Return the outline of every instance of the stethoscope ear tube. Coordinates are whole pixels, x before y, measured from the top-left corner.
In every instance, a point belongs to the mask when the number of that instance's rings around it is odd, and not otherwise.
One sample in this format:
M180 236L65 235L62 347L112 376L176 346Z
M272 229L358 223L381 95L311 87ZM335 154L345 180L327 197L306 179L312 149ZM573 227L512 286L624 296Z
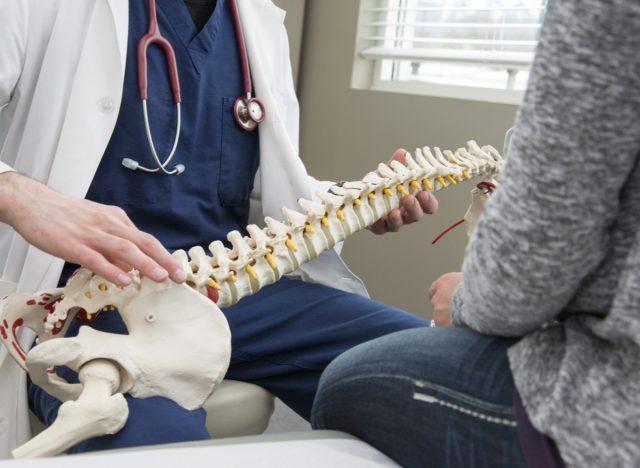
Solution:
M161 171L167 175L177 175L184 171L184 165L181 171L177 166L173 169L169 171L165 168L171 161L174 156L177 149L181 131L181 103L176 101L176 128L173 146L166 160L162 163L159 158L154 144L151 132L147 107L147 101L143 99L143 110L145 127L148 143L155 161L158 167L154 169L149 169L139 166L138 169L148 172L156 172Z
M147 33L140 40L137 47L138 81L140 95L140 99L144 101L148 99L148 58L147 53L149 45L156 44L162 48L165 56L170 84L172 91L175 103L181 102L181 93L177 63L175 52L168 40L161 35L157 19L155 0L149 0L149 24Z
M158 167L152 169L142 166L136 161L130 158L123 158L122 165L127 168L133 170L140 170L145 172L154 173L161 171L167 175L177 175L182 173L186 169L184 165L180 164L176 165L173 169L167 171L167 167L174 156L178 145L181 127L181 106L180 102L176 102L176 130L173 145L169 155L164 162L161 162L156 150L153 140L150 127L147 104L147 100L142 100L146 136L153 157Z
M158 25L155 0L148 0L149 6L149 22L148 31L139 41L137 51L138 75L138 82L140 97L142 103L146 135L151 153L158 167L152 169L142 166L136 161L130 158L122 159L122 165L131 170L139 170L152 173L162 172L167 175L176 175L184 172L186 166L179 164L170 170L166 169L176 152L181 130L181 93L177 63L174 50L170 43L162 36ZM176 108L176 132L172 149L163 163L160 159L155 148L150 127L147 107L148 91L148 46L153 43L158 44L164 52L167 65L167 70ZM265 118L265 110L263 105L253 94L251 75L247 51L241 24L236 0L229 0L240 58L243 77L243 84L244 96L239 97L235 102L233 108L234 117L240 128L246 131L254 131Z

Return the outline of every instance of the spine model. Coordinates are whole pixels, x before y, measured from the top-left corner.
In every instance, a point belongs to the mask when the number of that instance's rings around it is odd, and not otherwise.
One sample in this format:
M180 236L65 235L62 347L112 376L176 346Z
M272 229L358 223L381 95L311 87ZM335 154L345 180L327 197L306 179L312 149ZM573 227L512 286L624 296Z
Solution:
M438 147L417 149L413 156L407 153L404 164L397 161L379 165L376 172L370 172L360 181L335 184L326 192L318 192L316 200L298 199L302 212L283 207L285 223L266 216L264 229L252 224L246 227L248 237L234 230L227 235L231 250L218 240L212 242L209 246L210 255L200 246L174 252L187 274L187 285L210 299L220 308L232 306L244 297L255 293L265 286L273 283L360 230L365 229L397 208L405 195L417 193L424 190L437 191L468 179L477 178L489 182L501 172L503 159L497 150L490 146L481 147L474 141L469 141L466 146L455 151L441 151ZM82 268L63 289L64 294L49 292L59 304L53 304L41 324L44 334L63 335L73 314L80 310L87 310L86 317L89 321L102 311L109 310L124 293L133 294L140 279L137 271L130 272L135 283L120 293L100 277ZM14 357L20 358L9 348Z
M211 242L209 256L201 246L191 248L187 253L181 250L175 252L188 274L187 284L214 301L221 308L229 307L244 297L255 293L263 287L277 281L284 275L290 273L353 234L371 225L397 208L405 195L418 193L423 190L436 191L475 177L490 180L500 172L503 160L497 150L490 146L479 147L475 141L469 141L466 148L460 148L454 152L426 147L406 156L405 164L393 160L389 165L380 164L376 172L369 173L361 181L336 184L326 192L317 193L318 200L298 199L302 213L285 207L283 212L287 222L281 222L269 217L265 219L265 229L252 224L247 227L248 238L237 231L230 232L227 238L233 248L229 249L220 241Z

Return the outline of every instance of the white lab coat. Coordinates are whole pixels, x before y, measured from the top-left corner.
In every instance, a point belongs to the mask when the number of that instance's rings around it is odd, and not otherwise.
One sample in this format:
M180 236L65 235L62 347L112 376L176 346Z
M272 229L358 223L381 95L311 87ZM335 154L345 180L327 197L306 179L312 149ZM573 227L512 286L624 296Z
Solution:
M85 196L115 125L121 100L128 32L128 0L1 0L0 6L0 172L14 169L42 181L54 189L78 197ZM298 197L310 198L319 182L309 177L298 155L298 105L292 82L287 38L283 23L285 13L269 0L237 0L250 61L255 92L265 105L267 118L260 126L260 170L256 186L261 187L262 215L280 218L282 206L295 208ZM0 224L0 296L16 291L32 292L55 286L64 262L30 246L7 225ZM10 450L30 438L27 416L25 376L7 355L6 350L0 348L0 458L8 457ZM347 268L333 250L304 266L300 275L303 279L366 295L365 287ZM23 346L27 347L33 337L23 336Z

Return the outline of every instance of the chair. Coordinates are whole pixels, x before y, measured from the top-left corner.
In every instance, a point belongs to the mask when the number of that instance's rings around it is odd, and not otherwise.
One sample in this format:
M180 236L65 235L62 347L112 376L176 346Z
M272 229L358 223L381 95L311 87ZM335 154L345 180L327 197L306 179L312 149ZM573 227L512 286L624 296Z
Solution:
M229 380L224 380L217 388L215 392L205 403L203 407L207 413L206 426L211 437L215 439L233 437L256 435L263 433L267 427L271 416L274 410L274 397L269 392L254 384ZM34 436L46 428L31 411L29 415L31 426Z

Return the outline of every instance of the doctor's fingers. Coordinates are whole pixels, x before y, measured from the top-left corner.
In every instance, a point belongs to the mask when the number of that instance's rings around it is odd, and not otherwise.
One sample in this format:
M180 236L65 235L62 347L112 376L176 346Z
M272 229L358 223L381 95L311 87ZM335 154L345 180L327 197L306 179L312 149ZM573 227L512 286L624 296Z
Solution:
M405 162L407 151L403 149L398 149L394 151L394 152L387 162L388 166L394 160L399 162L403 164L405 164ZM382 176L383 175L377 170L374 172L380 176Z
M95 211L93 215L94 221L93 225L110 234L125 241L130 241L133 245L123 244L124 253L125 257L120 259L120 265L116 262L117 258L111 254L106 257L113 260L122 270L124 265L129 265L140 270L142 274L156 281L164 281L169 275L174 282L182 282L187 278L182 270L180 264L162 245L155 237L138 229L131 220L123 209L117 206L89 202ZM103 233L94 242L93 246L97 251L104 247ZM123 270L128 272L130 267ZM133 263L136 258L138 263ZM132 249L134 245L136 249Z
M396 150L395 150L388 162L388 164L395 160L400 162L405 165L405 159L407 152L405 149L400 148Z
M369 231L377 235L381 235L384 234L389 231L388 227L387 226L387 219L386 217L377 221L366 229L370 230Z
M439 204L438 200L432 192L423 191L416 194L415 196L424 213L429 214L434 214L438 211Z
M94 219L92 226L96 227L92 240L87 243L98 251L104 250L105 235L111 235L117 238L110 241L114 242L118 239L131 242L137 249L137 251L131 250L129 245L125 243L121 246L125 249L125 257L121 258L111 255L105 255L110 259L115 260L119 258L124 263L138 269L145 275L156 281L163 281L169 275L174 282L182 282L186 279L186 275L177 259L172 256L155 237L138 229L121 208L114 206L95 204L98 209L93 215ZM132 262L132 258L140 258L139 251L154 263L145 262L136 264ZM135 254L131 258L126 255ZM138 265L143 265L141 269ZM163 274L160 270L164 270Z
M423 217L425 213L422 207L415 196L407 195L402 199L400 207L400 211L403 223L406 224L413 223L419 221Z
M101 276L111 282L120 286L128 286L131 282L131 278L125 271L112 263L108 260L100 253L88 247L84 246L77 250L77 254L73 257L69 257L69 260L78 264Z
M101 250L105 257L114 263L119 262L140 270L141 274L159 282L164 281L169 275L174 282L182 282L187 278L177 259L170 254L155 237L136 228L114 227L111 231L112 236L107 236L101 243Z
M401 212L399 209L394 209L386 216L377 221L366 229L377 235L381 235L390 232L397 232L403 224L403 220Z
M369 227L370 231L376 234L383 234L389 232L398 232L403 225L413 223L418 221L423 217L425 213L432 214L437 210L438 203L436 198L428 192L422 192L414 196L408 195L403 198L399 209L394 209L386 216Z

